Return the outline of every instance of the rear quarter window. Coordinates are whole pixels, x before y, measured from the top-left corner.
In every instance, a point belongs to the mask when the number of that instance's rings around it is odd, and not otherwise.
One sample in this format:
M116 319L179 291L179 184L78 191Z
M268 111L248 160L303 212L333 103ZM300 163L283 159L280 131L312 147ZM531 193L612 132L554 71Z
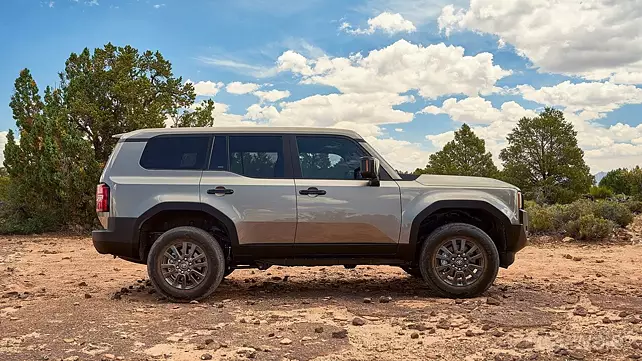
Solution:
M140 165L146 169L173 170L200 170L204 169L207 157L210 135L184 135L174 136L157 136L148 140L141 156Z

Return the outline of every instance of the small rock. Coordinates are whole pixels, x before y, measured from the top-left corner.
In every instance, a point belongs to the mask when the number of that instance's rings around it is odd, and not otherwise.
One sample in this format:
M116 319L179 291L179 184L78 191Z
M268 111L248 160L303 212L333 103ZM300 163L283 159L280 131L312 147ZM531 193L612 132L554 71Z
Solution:
M583 352L576 350L571 350L570 352L569 350L568 357L569 355L571 359L580 360L584 360L585 358L585 354L584 356Z
M362 326L366 324L366 321L364 319L357 317L355 317L352 321L352 325L357 326Z
M102 356L102 360L105 361L109 360L113 360L117 357L115 355L111 354L105 354L103 355Z
M363 303L369 304L372 303L372 299L368 297L367 297L363 299Z
M587 316L588 312L587 311L584 307L580 306L577 306L573 312L573 314L579 316L583 317Z
M292 342L293 341L288 338L283 338L282 340L281 338L280 344L286 345L290 345Z
M410 324L406 327L409 329L416 330L422 332L427 330L430 328L420 323L412 323L414 324Z
M301 342L308 342L313 340L315 339L309 336L304 336L301 340Z
M72 356L65 358L64 361L78 361L80 359L79 356Z
M455 302L455 304L463 304L464 300L462 299L456 299Z
M202 355L201 355L200 359L203 360L212 360L213 358L214 357L210 354L206 353Z
M379 299L379 303L388 303L392 301L392 298L389 296L381 296Z
M482 329L483 331L487 331L493 328L492 327L490 324L484 324L483 326L482 324Z
M115 293L111 296L112 301L113 300L119 300L123 297L122 296L120 292L117 292Z
M198 304L200 303L196 300L193 300L188 303L192 304Z
M347 337L348 333L348 331L344 329L338 331L332 332L332 338L342 339Z
M515 347L521 349L526 349L534 347L534 342L525 340L523 340L518 343L517 343Z
M85 299L89 299L93 297L89 294L87 292L86 294L85 292L84 297Z
M87 285L87 283L83 281L84 282L81 282L77 285L80 287L86 287Z
M419 338L419 334L417 332L413 332L411 335L412 340L413 339L415 339Z
M567 243L571 242L575 242L575 239L571 237L567 237L569 236L562 238L562 242Z
M609 324L613 322L614 321L607 317L604 317L602 321L605 324Z
M496 337L500 337L504 336L504 332L500 330L494 330L492 333L492 335Z
M631 359L637 360L641 358L642 358L640 355L636 354L632 354L627 357Z
M631 343L631 347L634 349L642 350L642 341L640 340L636 340Z
M582 257L576 257L578 256L574 257L571 259L574 261L581 261L582 259Z
M254 358L256 355L256 349L249 347L241 347L236 350L236 352L237 354L244 357L249 358Z
M324 328L322 327L316 327L314 330L315 333L322 333L324 332Z
M493 305L497 306L501 304L501 302L500 300L493 297L488 297L487 300L487 304L492 305Z
M621 318L625 318L629 316L630 314L629 312L625 311L621 311L618 316Z
M70 343L74 342L74 339L72 338L66 338L62 340L66 343Z
M595 263L604 263L604 260L602 259L599 259L595 260Z
M467 330L465 334L467 337L471 337L475 336L474 332L473 331L469 329L470 330Z
M443 319L440 319L436 326L436 327L441 329L448 330L451 326L450 322L448 320L441 318Z

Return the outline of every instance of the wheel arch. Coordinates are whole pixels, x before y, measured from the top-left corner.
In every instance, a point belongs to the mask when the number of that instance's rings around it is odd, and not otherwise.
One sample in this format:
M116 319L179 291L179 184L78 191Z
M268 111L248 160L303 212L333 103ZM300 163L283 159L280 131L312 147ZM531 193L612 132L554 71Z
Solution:
M234 223L229 217L219 210L207 204L194 202L163 202L157 204L143 213L136 221L134 229L134 239L138 241L139 256L142 261L145 261L150 247L153 242L149 243L147 239L143 236L146 230L146 226L156 219L164 214L172 214L175 212L185 213L186 219L198 215L206 217L210 217L220 223L228 237L232 247L238 246L239 242L236 227Z
M460 222L471 224L477 226L489 234L491 238L496 245L500 254L506 249L506 229L509 229L511 222L507 215L493 205L483 200L440 200L431 204L418 213L412 221L409 238L409 244L405 255L405 259L412 262L416 262L422 240L422 226L426 227L426 222L441 215L454 214L458 214L464 219ZM497 229L488 228L484 229L481 220L490 218L494 221L492 227L496 227ZM452 222L441 222L436 222L437 226ZM424 233L435 229L428 230L424 229Z

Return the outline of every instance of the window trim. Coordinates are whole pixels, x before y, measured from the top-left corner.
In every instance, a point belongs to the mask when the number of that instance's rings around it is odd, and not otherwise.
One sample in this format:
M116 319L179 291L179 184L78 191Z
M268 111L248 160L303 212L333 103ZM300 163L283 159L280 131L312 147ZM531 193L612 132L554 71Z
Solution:
M362 182L367 180L361 179L328 178L308 178L302 176L302 170L299 158L299 153L298 148L297 137L306 138L329 138L334 139L338 138L345 139L351 142L366 156L373 156L357 141L349 136L339 135L324 135L298 133L294 134L289 134L291 153L291 160L294 167L294 179L317 180L331 180L354 181ZM380 167L380 180L384 181L393 180L384 167Z
M212 134L202 133L187 133L183 134L162 134L151 137L148 139L144 139L145 145L139 157L138 164L140 167L148 171L195 171L202 172L206 167L206 165L209 166L209 159L211 154L212 140ZM205 158L203 164L200 168L188 169L183 169L179 168L175 169L167 168L151 168L143 166L142 161L145 151L149 145L150 141L157 138L178 138L180 137L197 137L208 138L208 143L206 147L206 151Z
M226 161L227 159L226 169L209 169L211 165L211 155L213 150L214 142L210 141L210 152L209 150L210 161L204 171L211 172L217 172L224 171L248 178L253 179L293 179L293 166L291 161L290 148L288 138L288 134L284 133L211 133L212 137L226 137ZM281 177L262 178L256 177L251 177L247 175L241 174L231 171L230 147L231 137L280 137L282 141L282 152L284 159L284 175Z

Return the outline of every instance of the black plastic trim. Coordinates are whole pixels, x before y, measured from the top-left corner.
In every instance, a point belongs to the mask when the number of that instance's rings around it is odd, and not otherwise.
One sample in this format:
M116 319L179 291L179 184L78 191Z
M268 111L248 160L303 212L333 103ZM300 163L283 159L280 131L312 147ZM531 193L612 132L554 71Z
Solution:
M136 239L134 237L137 218L110 217L108 220L108 225L107 229L101 230L94 230L92 233L92 239L95 249L102 254L112 254L117 256L137 259L139 257L138 252Z

